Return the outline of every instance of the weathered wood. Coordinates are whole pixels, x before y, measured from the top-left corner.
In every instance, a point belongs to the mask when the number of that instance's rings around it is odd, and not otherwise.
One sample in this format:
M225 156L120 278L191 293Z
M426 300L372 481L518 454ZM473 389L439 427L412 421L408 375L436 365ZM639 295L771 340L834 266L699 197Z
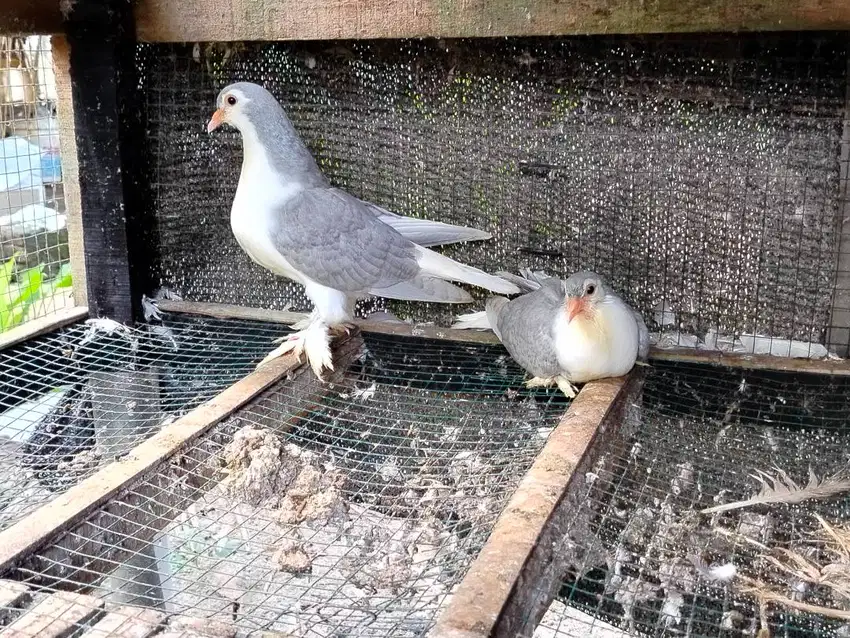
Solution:
M183 511L214 478L215 469L208 465L209 451L192 444L212 427L250 401L257 400L251 414L263 415L262 406L279 392L289 397L303 397L308 404L332 386L317 379L310 368L289 355L270 362L130 451L126 458L111 464L0 534L0 574L7 574L19 568L32 576L42 585L85 586L124 563L153 540L157 533L171 521L175 511ZM329 381L337 380L361 351L362 340L355 331L335 342L334 359L335 370ZM264 392L286 376L287 382L279 385L269 394ZM173 502L166 502L162 494L175 493ZM173 488L178 483L183 491L179 496ZM287 423L278 423L282 431L289 427ZM115 534L120 534L121 542L114 542ZM74 534L60 533L74 528Z
M93 597L81 594L68 592L57 592L52 594L21 616L0 633L1 638L64 638L77 632L78 624L88 621L100 613L104 603Z
M292 356L286 356L272 362L237 382L213 398L163 429L158 433L132 450L127 457L107 466L9 528L0 533L0 574L8 573L21 561L50 542L56 535L82 521L90 512L161 464L223 419L294 370L300 363Z
M586 472L593 462L592 449L599 450L601 439L617 429L623 417L623 408L642 384L643 372L637 369L626 377L589 382L574 400L501 514L489 538L453 596L448 607L429 636L433 638L460 638L511 637L532 634L553 595L560 576L559 562L554 550L567 529L566 522L573 505L566 495L579 491Z
M413 37L481 37L613 33L703 32L717 31L850 29L850 5L844 0L683 0L679 2L647 2L643 0L586 0L582 2L562 2L558 0L530 0L526 2L505 2L501 0L417 0L409 2L390 0L326 0L307 2L296 0L225 0L215 3L196 3L189 0L142 0L136 4L137 34L142 41L207 41L400 38Z
M836 216L836 229L840 236L839 243L836 279L834 283L834 291L829 331L827 337L827 342L830 348L842 356L850 356L850 55L847 61L844 120L840 151L839 174L839 197Z
M25 585L14 581L4 580L0 580L0 626L6 625L15 614L15 610L27 605L31 600L31 596L29 588Z
M49 315L31 320L22 325L0 334L0 351L38 336L49 333L82 320L88 316L88 307L78 307L66 308Z
M166 615L160 611L138 607L122 606L111 610L80 638L148 638L156 633L166 620Z
M217 3L195 3L190 0L138 0L136 10L139 38L148 41L227 41L238 40L508 36L609 33L637 33L847 29L850 25L850 11L845 0L776 0L767 3L756 0L686 0L678 3L662 2L591 0L566 4L557 0L533 0L523 3L507 3L496 0L468 0L452 2L433 0L398 2L391 0L324 0L305 3L294 0L227 0ZM72 4L58 0L5 0L0 11L0 34L55 34L62 31L61 7Z
M139 187L132 177L141 171L139 164L138 123L131 123L136 87L132 13L129 0L76 0L69 4L65 28L69 51L69 66L79 172L83 177L79 182L86 270L87 302L93 316L106 316L121 322L130 323L141 307L141 294L150 291L138 283L147 276L145 252L140 231L147 211L139 196Z
M757 369L819 374L850 375L850 360L825 360L733 353L685 348L662 349L651 348L650 360L690 362L748 369ZM306 314L263 309L223 304L163 300L158 302L160 309L169 312L207 316L223 319L236 319L291 324L307 316ZM362 332L404 336L413 336L432 339L485 344L499 344L498 338L491 331L457 330L430 325L418 325L399 322L382 322L365 320L357 322Z
M68 234L69 256L73 280L73 298L76 306L87 306L87 293L80 186L80 178L74 119L74 112L70 68L70 51L66 37L54 36L51 40L57 98L57 116L62 168L62 184Z

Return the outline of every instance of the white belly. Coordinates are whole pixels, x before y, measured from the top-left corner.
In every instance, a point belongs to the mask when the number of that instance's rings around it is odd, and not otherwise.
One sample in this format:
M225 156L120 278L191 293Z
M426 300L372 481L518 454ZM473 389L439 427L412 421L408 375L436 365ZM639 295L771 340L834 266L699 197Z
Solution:
M559 313L555 326L556 346L559 364L569 380L576 383L581 383L596 379L624 375L633 367L636 359L638 343L637 325L633 315L627 308L613 305L605 305L600 308L600 318L597 324L577 318L568 324L563 313Z
M306 280L276 249L272 240L273 220L277 210L290 197L302 189L297 185L286 187L274 186L277 181L270 171L253 168L248 169L244 165L230 215L231 228L238 243L253 261L277 275L305 284Z

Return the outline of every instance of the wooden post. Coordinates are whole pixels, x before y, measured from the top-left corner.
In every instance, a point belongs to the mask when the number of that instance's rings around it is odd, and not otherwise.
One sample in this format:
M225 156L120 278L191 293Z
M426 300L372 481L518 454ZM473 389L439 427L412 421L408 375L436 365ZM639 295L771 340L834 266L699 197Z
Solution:
M836 277L834 287L829 331L827 337L828 348L840 356L845 357L850 356L850 56L847 58L846 91L843 132L841 140L840 152L839 195L836 227L840 234L838 252Z
M140 197L140 187L131 176L141 173L140 145L133 135L143 127L127 125L137 114L134 104L134 27L130 0L76 0L70 7L64 23L66 33L80 185L80 202L86 270L87 300L92 316L105 316L123 322L130 322L140 307L146 270L142 259L144 255L144 198Z

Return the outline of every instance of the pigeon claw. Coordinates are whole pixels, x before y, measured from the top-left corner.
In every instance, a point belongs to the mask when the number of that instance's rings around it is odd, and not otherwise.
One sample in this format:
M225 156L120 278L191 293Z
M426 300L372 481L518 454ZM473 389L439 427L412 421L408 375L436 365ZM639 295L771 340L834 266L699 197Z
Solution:
M294 353L296 357L300 359L303 353L305 343L304 339L300 337L299 333L295 333L275 340L275 343L283 343L265 357L257 366L258 369L275 359L290 353Z
M573 399L578 395L578 389L569 380L559 375L554 377L534 377L525 382L526 388L534 388L539 387L548 388L557 385L567 398Z
M573 384L563 376L557 376L556 383L565 396L570 399L574 399L578 395L578 390L574 384Z

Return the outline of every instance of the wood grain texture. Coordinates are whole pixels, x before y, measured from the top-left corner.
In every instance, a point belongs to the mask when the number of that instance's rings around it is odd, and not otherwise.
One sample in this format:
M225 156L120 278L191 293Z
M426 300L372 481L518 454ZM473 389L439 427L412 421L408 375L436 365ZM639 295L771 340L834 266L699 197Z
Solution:
M27 340L59 329L88 317L88 307L78 307L66 308L47 316L41 317L28 321L24 324L0 334L0 351L23 342Z
M461 638L512 637L532 634L554 593L560 574L558 560L553 551L564 534L571 504L566 494L584 480L585 469L591 462L588 452L607 430L615 430L621 417L618 410L642 382L642 371L634 371L629 376L592 382L585 385L555 429L500 516L489 538L453 596L449 605L428 638Z
M501 0L349 0L224 0L217 2L194 2L190 0L140 0L136 1L137 33L140 40L165 42L204 41L395 38L416 37L480 37L617 33L658 33L671 32L850 29L850 4L843 0L656 0L528 0L524 3ZM63 28L59 0L5 0L0 7L0 34L59 34Z
M73 291L74 303L78 306L87 306L86 268L80 189L80 177L75 130L74 112L70 72L70 51L67 40L62 36L53 36L51 40L57 96L57 115L62 166L62 181L66 211L70 262L74 284Z

